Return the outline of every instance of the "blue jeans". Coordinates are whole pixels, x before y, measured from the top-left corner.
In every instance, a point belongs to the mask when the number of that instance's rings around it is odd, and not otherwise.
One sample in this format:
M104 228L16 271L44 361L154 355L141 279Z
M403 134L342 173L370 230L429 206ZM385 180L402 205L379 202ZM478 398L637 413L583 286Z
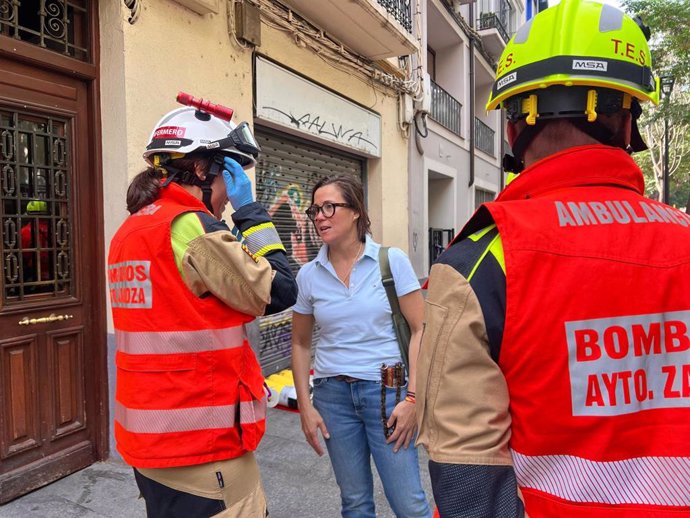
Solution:
M393 452L394 443L386 444L381 415L381 383L377 381L361 381L350 383L332 378L314 379L313 404L323 418L331 438L325 441L341 495L343 518L376 518L373 491L373 478L370 461L372 455L383 485L384 491L394 513L398 518L430 518L431 514L421 483L416 449L412 444L407 448L401 447L397 453ZM390 417L395 405L395 389L386 388L386 415ZM406 395L404 388L401 393L401 400Z

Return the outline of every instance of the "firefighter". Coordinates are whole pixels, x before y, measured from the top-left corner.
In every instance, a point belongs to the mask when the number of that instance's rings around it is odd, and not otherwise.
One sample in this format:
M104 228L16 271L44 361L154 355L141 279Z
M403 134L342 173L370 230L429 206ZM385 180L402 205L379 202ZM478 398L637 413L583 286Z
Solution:
M418 367L417 387L419 442L427 448L433 493L441 518L471 517L592 518L670 517L690 514L690 222L687 214L643 196L644 176L628 153L646 149L635 124L644 101L659 102L659 81L652 76L647 28L614 7L586 0L566 0L540 13L519 29L502 54L487 109L504 108L508 118L508 135L514 156L505 162L521 172L493 202L483 204L430 270L425 329Z
M132 180L127 193L127 206L130 214L111 240L108 262L108 277L115 332L117 379L114 425L117 448L125 461L133 467L138 487L146 502L147 517L203 518L212 516L262 518L268 513L254 453L265 430L266 402L261 369L246 337L244 326L260 315L275 313L294 305L297 288L282 244L271 219L259 203L253 201L251 183L244 170L254 166L260 150L246 122L236 126L223 111L207 105L203 109L183 107L166 114L153 129L144 157L150 166ZM235 211L231 217L245 240L241 245L221 218L228 200Z

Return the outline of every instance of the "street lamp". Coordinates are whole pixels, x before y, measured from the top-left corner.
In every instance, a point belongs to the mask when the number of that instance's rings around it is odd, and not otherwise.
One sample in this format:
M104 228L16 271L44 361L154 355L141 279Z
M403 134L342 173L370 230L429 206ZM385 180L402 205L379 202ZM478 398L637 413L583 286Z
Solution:
M667 204L669 203L669 121L668 106L672 92L675 80L673 76L670 75L660 76L660 84L662 95L665 100L664 129L664 146L663 169L663 194L662 201Z

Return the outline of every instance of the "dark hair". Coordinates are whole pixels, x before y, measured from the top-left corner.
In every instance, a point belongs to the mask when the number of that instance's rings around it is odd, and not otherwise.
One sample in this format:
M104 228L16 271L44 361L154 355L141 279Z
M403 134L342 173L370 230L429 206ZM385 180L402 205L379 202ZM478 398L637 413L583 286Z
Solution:
M142 208L152 203L160 197L161 181L164 177L163 173L161 168L149 167L134 177L128 188L126 197L127 209L130 214L134 214ZM167 165L183 171L194 173L197 167L207 172L210 165L210 157L206 154L193 153L181 158L170 161ZM179 177L174 180L179 183L183 183Z
M321 179L312 189L311 200L313 206L316 191L322 187L329 185L336 185L343 196L345 202L360 216L357 221L357 227L358 237L360 241L364 242L367 234L370 234L370 228L371 224L365 204L363 187L361 182L358 177L351 175L333 175Z

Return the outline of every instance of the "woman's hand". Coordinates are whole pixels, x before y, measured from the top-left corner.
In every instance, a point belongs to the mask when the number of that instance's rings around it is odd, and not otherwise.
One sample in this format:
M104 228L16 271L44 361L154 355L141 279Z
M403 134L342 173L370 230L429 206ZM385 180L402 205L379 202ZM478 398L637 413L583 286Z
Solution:
M325 424L319 413L311 403L302 408L300 405L300 414L302 430L308 443L320 457L325 453L319 439L318 430L320 430L322 435L325 439L329 439L330 437Z
M390 428L394 426L394 431L386 442L388 443L395 442L394 449L395 454L403 444L407 450L416 430L416 422L415 403L404 400L397 404L388 420L387 425Z
M228 198L232 205L234 210L237 210L243 206L253 202L251 181L238 162L226 156L224 160L223 178L226 188Z

